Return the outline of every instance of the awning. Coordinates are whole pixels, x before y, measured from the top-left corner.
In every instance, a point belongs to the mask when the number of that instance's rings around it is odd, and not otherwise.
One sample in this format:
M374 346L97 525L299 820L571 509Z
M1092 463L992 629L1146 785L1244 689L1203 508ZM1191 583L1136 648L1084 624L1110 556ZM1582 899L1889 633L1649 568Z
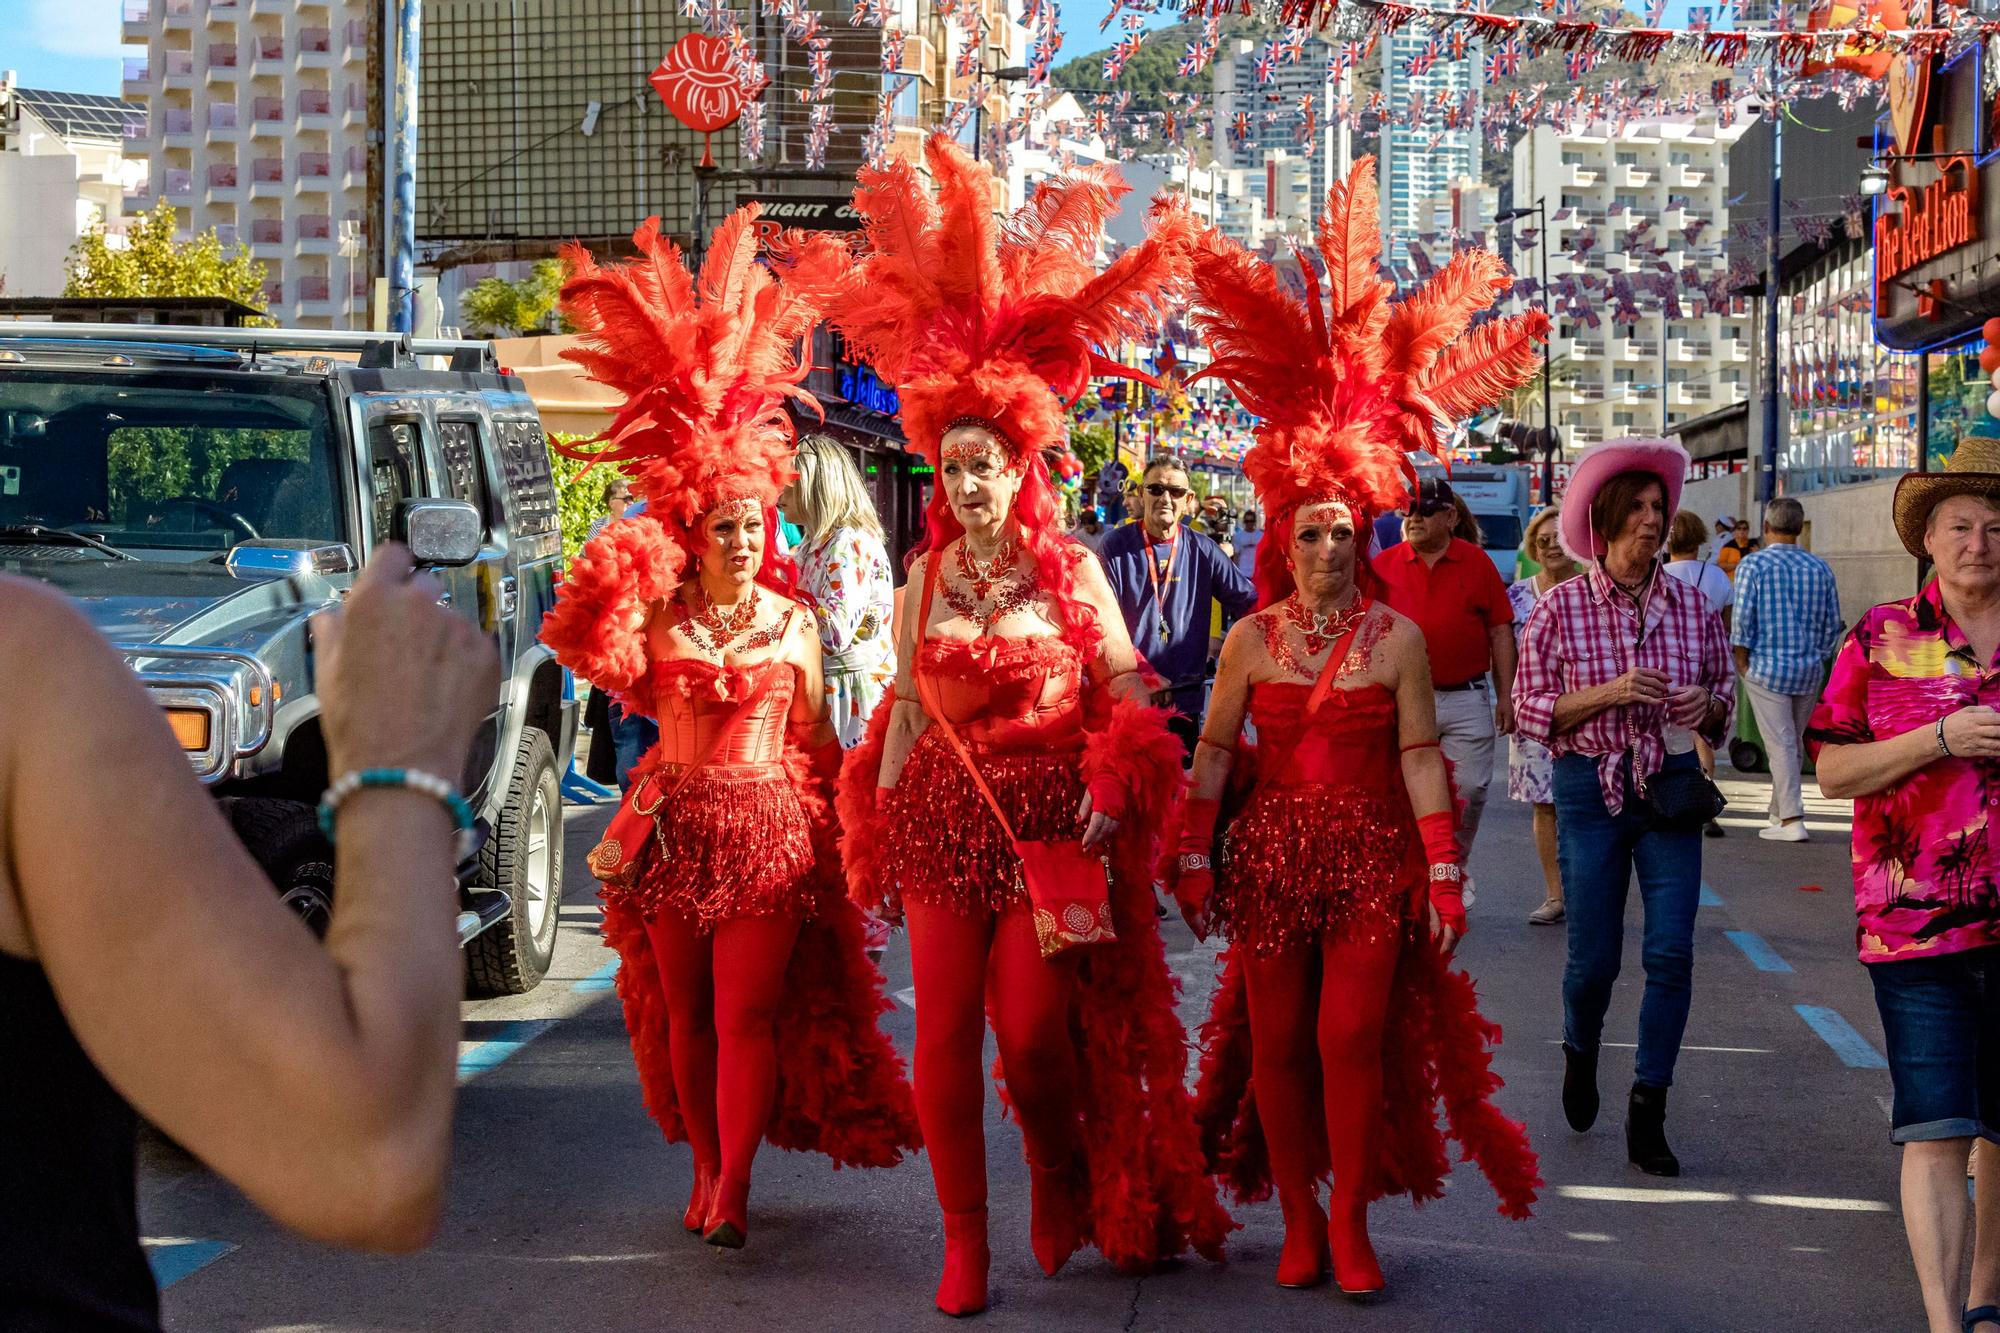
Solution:
M1742 401L1681 422L1671 427L1669 433L1678 437L1693 463L1748 458L1748 401Z

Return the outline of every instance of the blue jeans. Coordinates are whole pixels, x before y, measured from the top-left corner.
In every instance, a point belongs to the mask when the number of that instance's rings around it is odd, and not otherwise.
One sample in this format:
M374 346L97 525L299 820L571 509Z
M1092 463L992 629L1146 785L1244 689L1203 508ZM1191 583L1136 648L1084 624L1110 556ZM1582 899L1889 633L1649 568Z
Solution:
M659 726L652 719L636 714L628 714L615 702L610 709L612 734L615 742L617 780L621 791L628 791L631 784L631 772L641 758L659 740Z
M1620 966L1629 883L1636 868L1644 912L1642 958L1646 979L1641 1007L1635 1072L1638 1083L1669 1087L1690 1009L1694 927L1700 890L1702 839L1700 830L1672 832L1658 830L1640 809L1626 765L1624 810L1614 816L1606 809L1593 756L1563 755L1553 762L1553 784L1568 937L1568 959L1563 982L1566 1042L1580 1052L1597 1048ZM1667 757L1668 767L1698 767L1695 753Z
M2000 1144L2000 946L1989 946L1946 955L1870 963L1867 967L1882 1020L1893 1086L1892 1141L1898 1143L1981 1136Z

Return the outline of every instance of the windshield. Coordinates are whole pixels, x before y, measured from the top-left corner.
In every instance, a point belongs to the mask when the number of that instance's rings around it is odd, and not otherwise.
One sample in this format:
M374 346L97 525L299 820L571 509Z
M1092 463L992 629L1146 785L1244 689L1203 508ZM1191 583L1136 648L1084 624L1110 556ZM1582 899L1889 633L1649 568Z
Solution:
M1521 540L1522 530L1519 518L1513 514L1482 514L1475 515L1480 529L1482 545L1488 549L1511 550L1518 548Z
M0 527L33 524L76 531L139 554L211 553L257 538L345 541L339 510L328 398L324 385L232 372L228 378L167 373L141 376L51 371L0 372Z

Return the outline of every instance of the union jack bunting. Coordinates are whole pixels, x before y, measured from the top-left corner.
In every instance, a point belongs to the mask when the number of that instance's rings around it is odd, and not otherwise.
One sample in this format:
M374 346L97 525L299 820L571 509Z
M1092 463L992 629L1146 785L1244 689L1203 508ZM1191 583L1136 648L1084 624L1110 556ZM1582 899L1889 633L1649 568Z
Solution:
M1510 38L1490 53L1485 62L1484 82L1490 85L1515 76L1520 69L1522 54L1518 39ZM1511 100L1516 94L1510 93Z

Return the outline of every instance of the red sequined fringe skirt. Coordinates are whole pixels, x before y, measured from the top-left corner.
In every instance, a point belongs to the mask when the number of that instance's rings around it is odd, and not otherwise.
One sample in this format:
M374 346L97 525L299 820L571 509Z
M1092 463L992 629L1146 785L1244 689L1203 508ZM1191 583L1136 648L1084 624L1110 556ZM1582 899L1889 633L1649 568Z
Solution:
M1028 904L1018 856L960 760L935 725L916 741L896 786L885 795L886 835L877 871L884 886L904 901L942 906L960 914L1025 910ZM1082 827L1076 817L1084 791L1081 749L1014 752L973 750L976 764L1020 838L1031 841L1079 837Z
M705 768L653 813L654 834L628 889L607 883L600 890L606 902L628 907L649 920L663 911L678 913L706 929L729 919L777 915L810 916L814 900L813 851L807 818L792 780L781 767L766 765L723 766ZM664 764L653 779L650 800L673 786L679 767Z
M1231 940L1255 954L1268 956L1324 938L1372 944L1398 935L1412 888L1411 859L1416 837L1406 802L1349 787L1303 784L1259 786L1227 828L1216 894L1217 919Z

